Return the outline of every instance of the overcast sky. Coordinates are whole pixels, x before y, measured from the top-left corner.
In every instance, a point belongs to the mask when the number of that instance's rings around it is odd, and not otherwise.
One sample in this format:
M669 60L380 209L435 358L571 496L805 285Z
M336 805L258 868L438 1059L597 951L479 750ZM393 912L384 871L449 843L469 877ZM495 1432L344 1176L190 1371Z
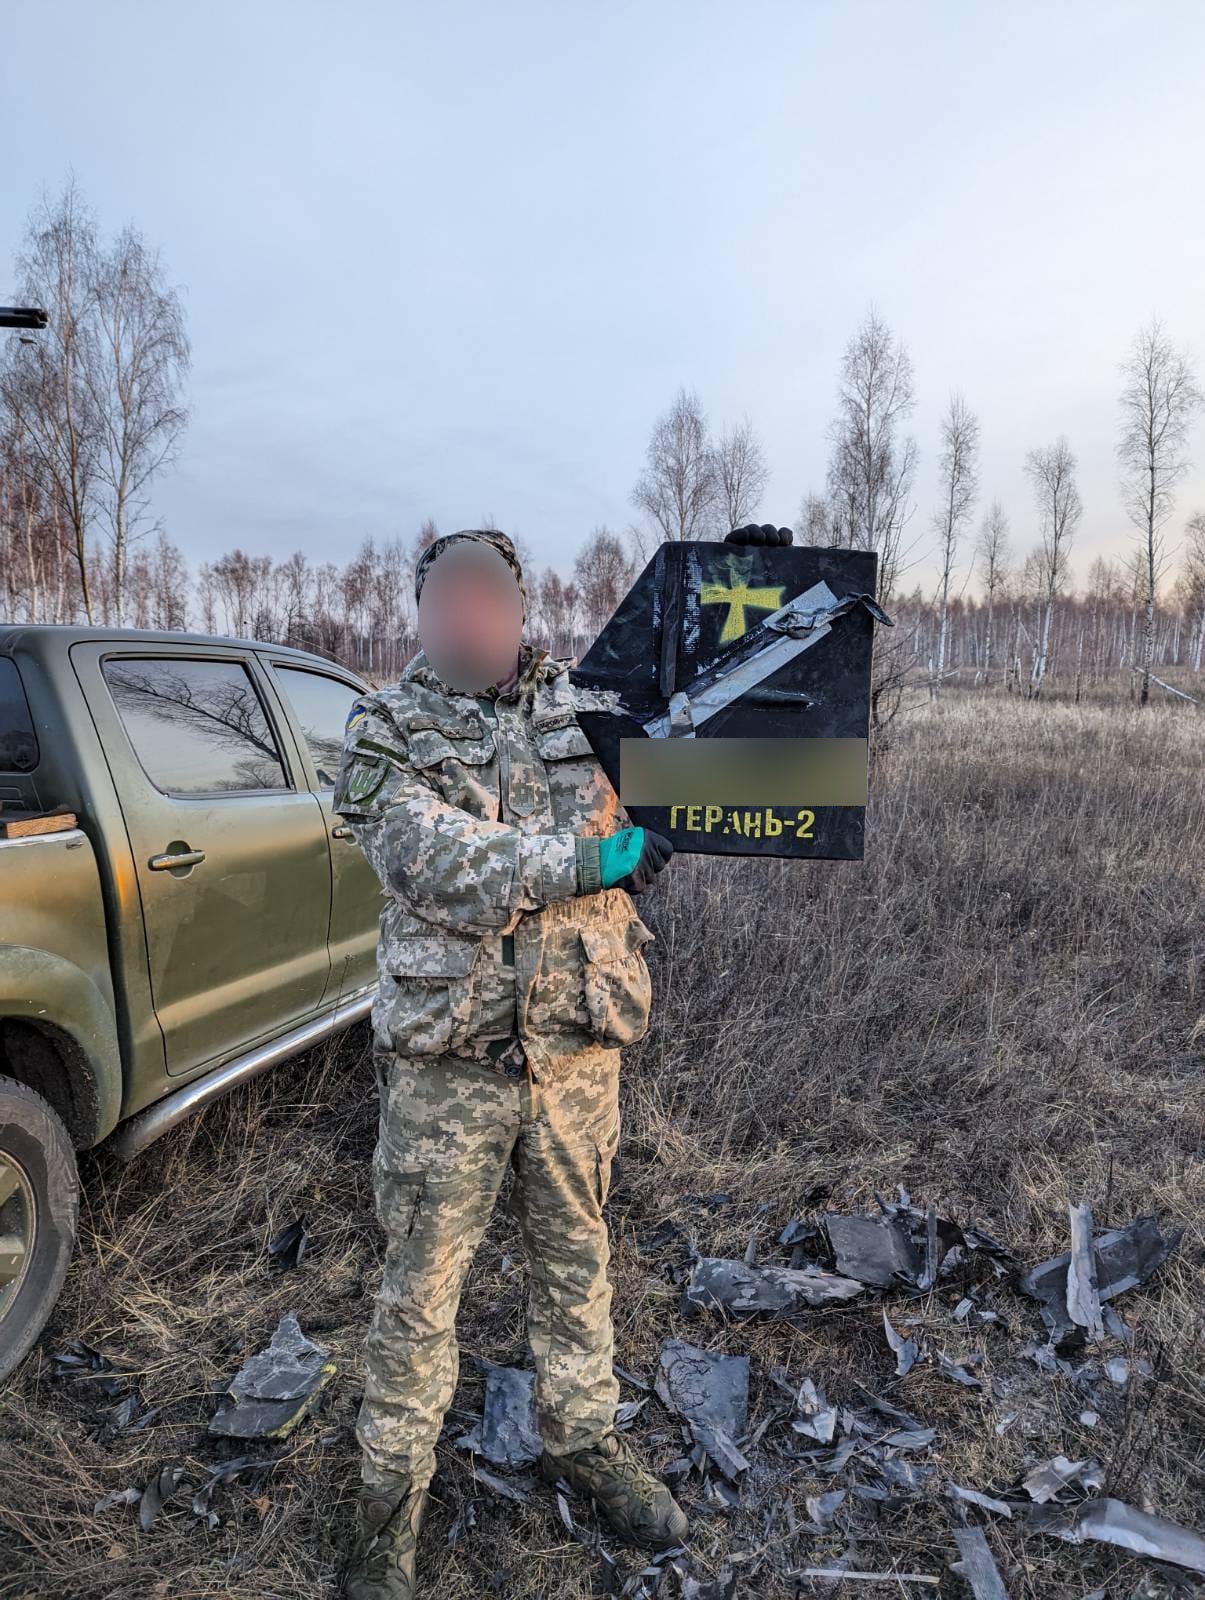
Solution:
M1093 553L1120 554L1130 538L1116 492L1117 366L1139 326L1156 312L1205 373L1204 8L1200 4L850 3L666 0L636 4L456 4L50 0L5 11L0 76L0 301L31 205L72 171L106 231L133 220L182 288L194 354L185 449L155 498L170 533L194 562L233 547L343 561L365 535L410 538L428 514L446 533L488 515L562 569L596 523L622 533L651 425L682 383L698 392L714 425L749 414L773 472L759 519L793 522L805 491L822 488L840 351L871 303L907 343L917 374L916 564L903 579L931 584L938 422L952 388L961 389L982 420L982 499L1003 498L1018 552L1038 536L1023 456L1065 431L1078 458L1085 511L1071 563L1081 582ZM1205 498L1205 422L1199 424L1172 534Z

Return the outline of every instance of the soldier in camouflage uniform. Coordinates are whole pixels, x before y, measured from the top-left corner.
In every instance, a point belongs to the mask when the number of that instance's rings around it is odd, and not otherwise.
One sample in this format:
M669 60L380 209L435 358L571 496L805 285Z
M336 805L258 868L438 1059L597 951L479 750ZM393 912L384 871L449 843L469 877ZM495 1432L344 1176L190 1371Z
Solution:
M652 938L627 891L644 889L672 852L668 842L632 826L575 718L585 703L569 683L569 664L522 642L512 679L479 694L451 692L420 651L395 685L359 697L349 717L334 803L381 880L379 990L371 1013L381 1116L373 1163L374 1198L387 1243L383 1278L366 1344L366 1383L356 1431L362 1447L359 1537L344 1577L351 1600L401 1600L414 1594L414 1550L435 1465L434 1446L459 1373L454 1320L463 1283L508 1168L515 1169L514 1206L531 1262L528 1319L544 1475L588 1494L621 1535L654 1548L681 1542L687 1520L665 1486L641 1465L613 1424L619 1389L613 1372L607 1228L602 1214L619 1137L619 1052L646 1032L652 989L642 946ZM415 573L419 597L432 562L462 539L483 542L503 556L526 598L513 545L498 532L465 531L435 542Z

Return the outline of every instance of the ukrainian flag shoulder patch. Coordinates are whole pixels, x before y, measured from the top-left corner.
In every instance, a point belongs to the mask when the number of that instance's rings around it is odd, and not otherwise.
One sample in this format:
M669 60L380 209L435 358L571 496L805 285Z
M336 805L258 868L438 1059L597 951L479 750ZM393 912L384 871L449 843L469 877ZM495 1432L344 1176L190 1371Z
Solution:
M345 725L345 733L349 731L365 718L367 713L365 708L361 706L358 703L353 705L348 715Z

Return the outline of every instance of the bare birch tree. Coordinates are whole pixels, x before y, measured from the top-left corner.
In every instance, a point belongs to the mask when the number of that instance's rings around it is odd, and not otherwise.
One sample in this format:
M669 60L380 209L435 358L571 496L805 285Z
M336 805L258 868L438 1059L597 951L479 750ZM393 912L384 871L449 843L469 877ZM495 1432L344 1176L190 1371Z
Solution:
M1205 652L1205 511L1197 511L1188 520L1185 531L1186 535L1184 560L1177 584L1177 593L1186 615L1189 636L1188 659L1191 670L1198 675L1202 670L1202 663Z
M983 680L989 684L994 639L993 630L995 607L1007 580L1009 555L1008 544L1008 519L1003 506L998 499L994 499L984 516L980 526L976 553L980 562L986 611L982 667Z
M978 488L979 422L961 395L953 394L941 426L942 447L939 463L941 498L934 519L934 529L938 537L941 563L939 623L935 677L938 684L944 675L946 662L949 610L949 594L958 546L962 531L971 514Z
M749 522L760 504L769 478L769 473L761 446L755 434L750 420L746 415L740 423L725 427L715 451L719 501L727 531Z
M1141 671L1140 704L1148 704L1155 629L1154 618L1157 587L1166 565L1161 532L1174 507L1174 487L1188 468L1187 437L1192 418L1205 400L1187 355L1174 348L1157 318L1136 335L1130 354L1120 368L1124 380L1121 400L1122 430L1117 449L1122 465L1122 496L1127 514L1139 532L1142 549L1144 584L1144 630L1137 664Z
M916 448L913 438L900 436L901 425L915 404L911 361L903 345L872 309L843 354L838 393L838 413L829 429L831 452L827 482L828 532L834 546L877 551L877 596L884 605L895 591L904 567L903 533L912 510L909 499L915 474ZM915 633L894 638L881 631L876 639L871 695L872 720L877 728L890 720L899 709L907 676L916 659Z
M118 625L124 620L127 563L130 543L138 537L147 520L147 490L151 479L175 454L188 417L179 394L190 360L182 306L177 292L169 286L158 257L131 226L122 231L108 251L94 252L91 294L95 324L92 359L84 369L98 431L97 470L105 489L101 502L112 545L112 588Z
M1076 462L1064 435L1054 445L1030 450L1026 460L1026 471L1034 488L1041 522L1042 544L1037 555L1037 579L1044 607L1037 646L1034 650L1029 692L1033 698L1039 695L1048 669L1052 622L1056 597L1067 578L1069 552L1074 532L1082 514L1082 503L1075 481Z
M646 465L631 495L631 501L648 515L664 540L703 539L716 530L723 504L716 453L711 444L706 416L697 395L682 388L668 411L656 420L647 449Z
M54 502L69 526L83 609L89 623L94 620L87 544L97 504L100 433L88 375L97 357L93 289L97 245L94 219L72 181L55 204L46 199L30 218L25 245L16 262L18 294L26 302L47 309L49 326L34 339L6 342L0 374L0 401L10 421L27 442L30 467L43 494Z

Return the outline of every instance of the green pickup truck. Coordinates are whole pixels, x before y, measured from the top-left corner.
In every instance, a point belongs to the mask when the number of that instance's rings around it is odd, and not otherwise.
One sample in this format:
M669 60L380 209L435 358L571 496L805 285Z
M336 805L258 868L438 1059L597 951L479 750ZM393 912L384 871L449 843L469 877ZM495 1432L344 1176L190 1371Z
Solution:
M73 1250L77 1217L76 1152L104 1142L124 1159L236 1084L368 1015L373 1000L380 885L331 803L349 705L367 686L350 671L305 651L230 638L120 629L0 625L0 1378L29 1350L55 1303Z

